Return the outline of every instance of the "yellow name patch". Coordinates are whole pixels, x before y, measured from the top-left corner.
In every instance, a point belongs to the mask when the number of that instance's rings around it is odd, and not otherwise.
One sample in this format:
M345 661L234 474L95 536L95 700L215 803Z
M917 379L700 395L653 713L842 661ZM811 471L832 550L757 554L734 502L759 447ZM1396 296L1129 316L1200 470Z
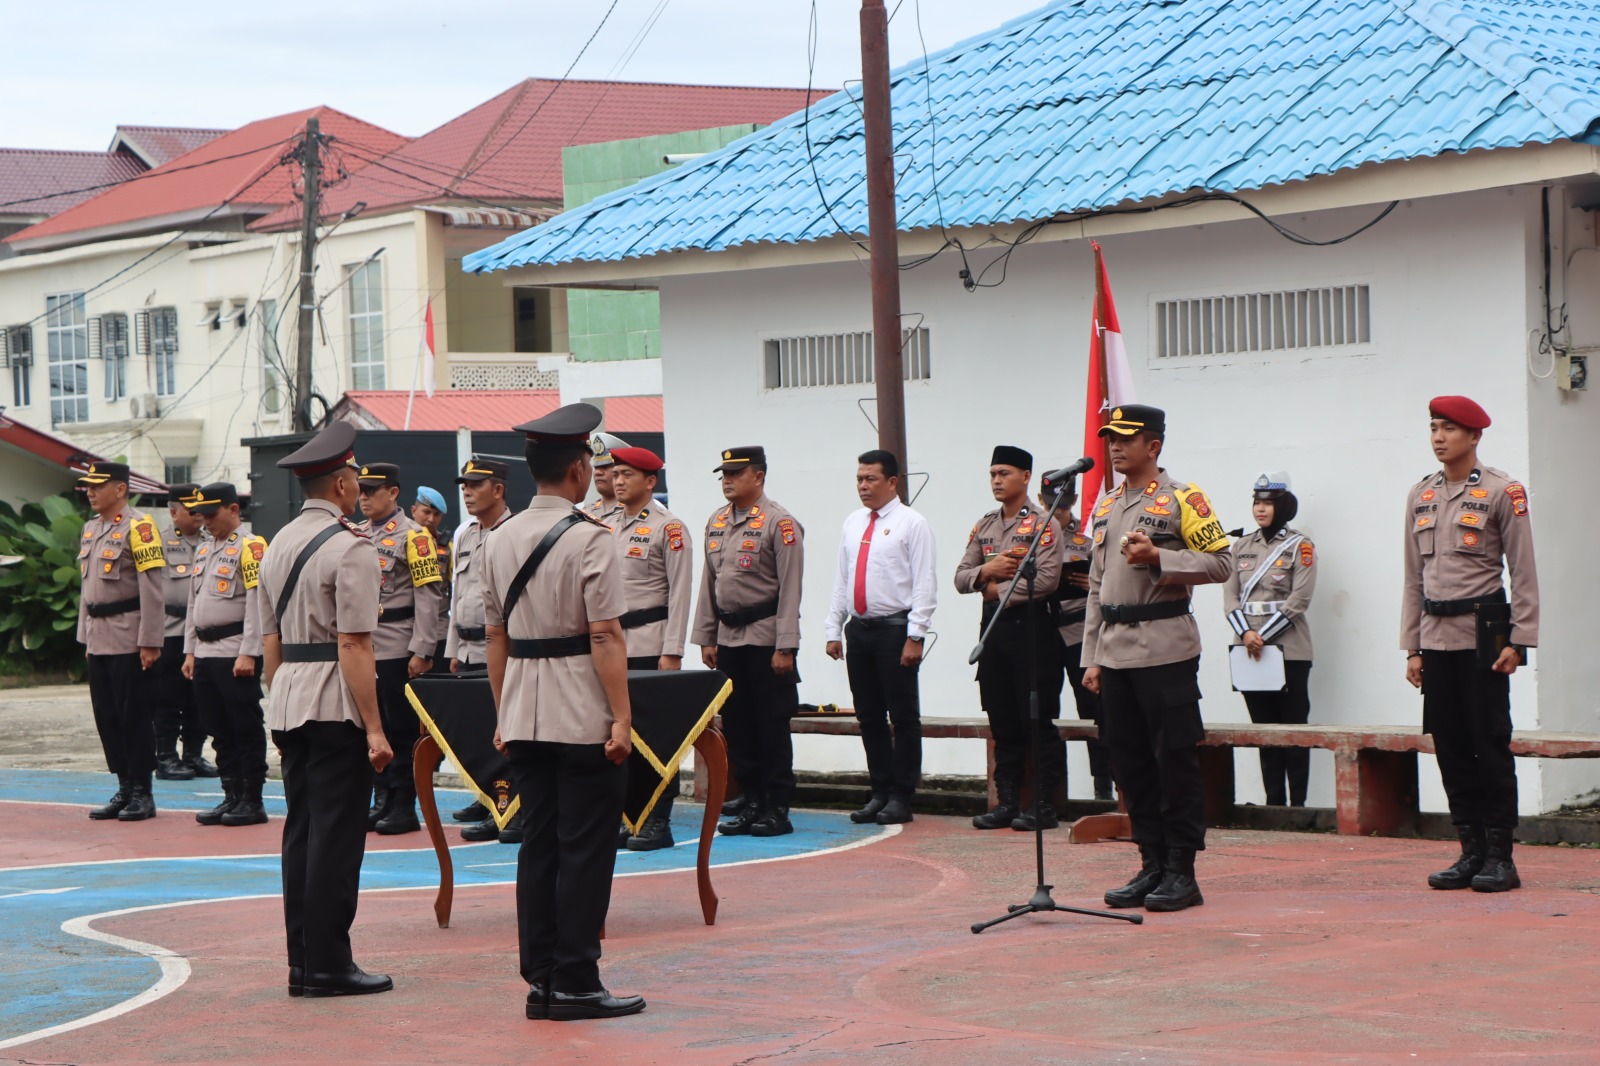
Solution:
M416 530L407 534L406 543L408 565L410 569L413 586L420 587L442 581L442 576L439 570L437 556L431 536L426 531Z

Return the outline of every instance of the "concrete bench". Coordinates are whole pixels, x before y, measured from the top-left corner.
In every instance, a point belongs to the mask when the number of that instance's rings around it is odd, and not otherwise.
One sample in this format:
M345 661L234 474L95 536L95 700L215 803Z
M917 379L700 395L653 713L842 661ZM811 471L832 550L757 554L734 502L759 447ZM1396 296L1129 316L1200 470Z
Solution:
M1334 753L1337 831L1347 835L1415 836L1419 819L1417 754L1434 752L1432 737L1408 726L1268 725L1249 723L1207 723L1200 749L1208 818L1214 825L1223 822L1235 803L1233 748L1298 747L1327 749ZM1510 746L1515 756L1546 758L1600 758L1600 734L1515 731ZM993 746L985 718L929 718L922 719L924 738L970 738L986 740L991 804L995 801L992 782ZM794 717L790 729L797 735L860 736L859 724L852 715ZM1080 818L1074 840L1119 834L1121 815ZM1099 735L1094 722L1066 718L1055 723L1065 741L1085 741Z

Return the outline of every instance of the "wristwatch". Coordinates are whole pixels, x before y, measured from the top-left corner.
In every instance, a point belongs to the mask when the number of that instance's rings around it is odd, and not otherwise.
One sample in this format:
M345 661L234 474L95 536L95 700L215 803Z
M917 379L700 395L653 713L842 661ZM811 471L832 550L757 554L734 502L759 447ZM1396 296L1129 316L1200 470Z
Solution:
M909 641L920 644L924 643L926 637L920 636L907 636Z

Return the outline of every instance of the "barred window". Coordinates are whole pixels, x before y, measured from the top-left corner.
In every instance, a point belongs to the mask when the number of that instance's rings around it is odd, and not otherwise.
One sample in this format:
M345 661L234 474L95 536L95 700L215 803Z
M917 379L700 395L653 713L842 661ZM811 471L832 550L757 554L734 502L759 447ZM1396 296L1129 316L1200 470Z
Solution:
M769 339L763 343L764 365L763 388L781 389L868 384L874 383L873 335L869 330L843 333L794 336ZM902 354L904 381L928 380L931 376L930 336L927 327L904 331Z
M1161 301L1155 304L1156 358L1177 359L1204 356L1221 356L1312 349L1349 349L1371 343L1369 285L1351 285Z

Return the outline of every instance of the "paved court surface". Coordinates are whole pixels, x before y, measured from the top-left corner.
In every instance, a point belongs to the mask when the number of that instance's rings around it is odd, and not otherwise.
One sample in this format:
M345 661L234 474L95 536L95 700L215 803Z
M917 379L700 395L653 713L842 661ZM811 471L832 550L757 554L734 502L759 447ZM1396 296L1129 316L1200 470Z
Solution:
M961 820L923 816L896 835L855 827L833 812L807 812L794 838L717 842L715 883L724 900L715 928L702 925L688 865L693 849L622 858L602 969L613 990L646 994L651 1008L635 1018L589 1023L528 1022L522 1018L510 879L512 849L493 844L456 850L460 887L451 930L437 930L431 914L435 869L421 838L371 839L355 941L364 965L396 976L396 992L346 1001L286 998L274 853L282 823L228 830L195 827L174 794L153 823L90 823L74 789L103 800L91 779L0 769L0 1043L0 1061L68 1063L340 1062L429 1063L1006 1063L1600 1063L1600 851L1521 848L1524 890L1499 896L1429 892L1421 878L1450 857L1442 843L1214 830L1200 868L1207 906L1177 915L1151 915L1140 928L1081 916L1030 916L974 937L967 926L1027 897L1033 887L1031 838L1012 832L977 834ZM1087 906L1131 871L1133 849L1121 844L1073 846L1053 832L1047 855L1058 902ZM29 1035L99 1014L101 1021L34 1039ZM749 862L782 851L791 861ZM685 830L699 811L682 806Z

